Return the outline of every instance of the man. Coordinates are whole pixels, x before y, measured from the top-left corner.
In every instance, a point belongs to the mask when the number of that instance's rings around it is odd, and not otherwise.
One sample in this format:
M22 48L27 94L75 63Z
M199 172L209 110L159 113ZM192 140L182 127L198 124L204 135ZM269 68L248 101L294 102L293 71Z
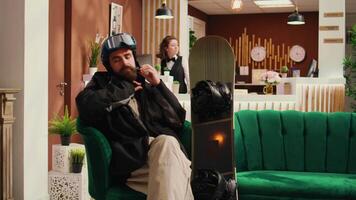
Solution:
M190 184L191 164L184 153L184 149L177 138L185 119L185 111L174 96L159 78L157 71L150 65L139 66L136 59L136 41L130 34L120 33L105 40L102 47L101 60L108 72L97 72L88 85L76 98L79 115L83 122L100 130L106 137L110 143L112 150L112 158L110 166L110 173L119 181L126 184L134 190L147 194L147 200L193 200Z

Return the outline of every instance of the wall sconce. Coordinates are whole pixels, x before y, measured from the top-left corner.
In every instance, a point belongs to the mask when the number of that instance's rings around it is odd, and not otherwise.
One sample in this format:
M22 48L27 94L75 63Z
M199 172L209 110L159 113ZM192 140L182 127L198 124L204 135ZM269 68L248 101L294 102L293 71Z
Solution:
M170 9L165 5L167 5L166 0L162 0L162 6L156 10L155 18L158 19L172 19L173 17L171 9Z

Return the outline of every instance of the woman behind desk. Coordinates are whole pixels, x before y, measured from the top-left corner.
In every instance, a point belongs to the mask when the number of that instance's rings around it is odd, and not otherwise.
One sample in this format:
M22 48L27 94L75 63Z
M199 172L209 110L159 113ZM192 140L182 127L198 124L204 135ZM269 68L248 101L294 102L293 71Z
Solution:
M174 77L174 81L178 81L180 85L179 88L179 93L187 93L189 86L189 71L188 64L187 60L182 58L182 56L179 56L179 51L178 40L173 36L166 36L162 41L160 45L159 54L157 54L157 57L161 59L161 75L163 75L164 71L168 70L170 71L170 75Z

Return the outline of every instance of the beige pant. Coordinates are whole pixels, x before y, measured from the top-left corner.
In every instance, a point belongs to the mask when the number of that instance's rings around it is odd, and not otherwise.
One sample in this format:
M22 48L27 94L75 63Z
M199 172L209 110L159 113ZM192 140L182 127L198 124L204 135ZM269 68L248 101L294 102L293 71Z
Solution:
M150 138L150 148L148 154L148 161L146 165L139 169L138 169L131 173L131 177L127 179L127 185L131 188L147 195L147 200L194 200L190 184L191 169L190 168L191 162L189 161L181 150L178 141L173 136L161 135L155 138Z

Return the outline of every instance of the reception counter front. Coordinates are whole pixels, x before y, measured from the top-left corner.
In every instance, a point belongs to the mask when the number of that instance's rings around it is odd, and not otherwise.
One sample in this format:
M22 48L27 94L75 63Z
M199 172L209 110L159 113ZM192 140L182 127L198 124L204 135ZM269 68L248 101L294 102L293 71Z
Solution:
M290 87L290 94L295 96L298 110L307 112L310 111L333 112L342 111L344 110L345 92L345 78L301 78L286 78L282 79L281 83L277 87L277 94L285 94L285 90L286 86Z
M331 112L343 111L344 109L345 85L344 87L345 82L344 78L283 78L281 83L277 85L277 95L267 95L249 94L243 95L234 93L234 112L242 110L264 110L268 109L275 110L295 110L308 112L312 111ZM186 118L189 122L191 110L190 99L190 94L176 94L182 106L187 110ZM288 88L288 94L286 94L286 88Z

